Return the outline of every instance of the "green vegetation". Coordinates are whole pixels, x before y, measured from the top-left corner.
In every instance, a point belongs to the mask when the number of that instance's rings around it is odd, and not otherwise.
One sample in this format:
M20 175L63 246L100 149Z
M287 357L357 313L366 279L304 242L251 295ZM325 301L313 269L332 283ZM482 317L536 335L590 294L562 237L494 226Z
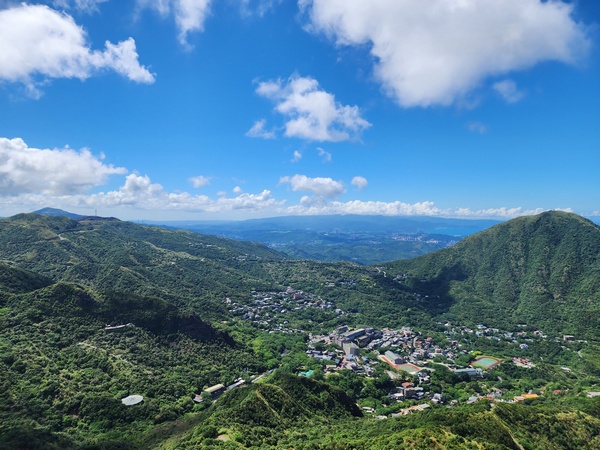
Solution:
M486 323L503 328L511 328L521 323L550 332L576 335L580 339L595 339L600 338L600 239L600 227L587 220L573 214L560 212L548 212L539 215L515 219L466 238L455 246L408 261L400 261L385 266L391 273L403 275L402 283L427 298L427 302L440 313L447 313L445 317L464 323Z
M91 449L207 448L324 449L434 448L530 449L599 448L600 400L584 396L599 382L600 370L598 318L600 287L600 228L575 215L554 212L507 222L468 238L453 247L409 261L401 261L378 267L290 259L262 245L122 222L115 219L48 217L31 214L0 220L0 449L56 448ZM358 327L414 327L416 336L431 336L437 346L453 341L454 356L437 355L429 365L428 391L445 395L446 405L428 399L397 402L387 395L405 381L414 382L414 376L392 371L381 362L369 377L347 370L326 373L333 361L313 358L306 354L308 339L343 324ZM443 363L465 366L482 354L503 360L480 379L453 373ZM205 388L221 383L227 386L242 378L246 384L229 390L215 402L196 398ZM519 405L481 400L471 405L466 400L493 392L502 402L527 392L540 395ZM129 407L119 401L132 393L144 396L142 404ZM388 347L362 353L374 362ZM513 356L532 362L530 368L513 365ZM482 323L495 329L474 332L466 327ZM332 344L316 343L319 350L340 350ZM430 410L416 411L416 403L429 404ZM261 319L249 318L248 311L257 311ZM305 297L282 295L288 289ZM296 376L301 372L312 372L310 378ZM576 336L564 341L563 333Z

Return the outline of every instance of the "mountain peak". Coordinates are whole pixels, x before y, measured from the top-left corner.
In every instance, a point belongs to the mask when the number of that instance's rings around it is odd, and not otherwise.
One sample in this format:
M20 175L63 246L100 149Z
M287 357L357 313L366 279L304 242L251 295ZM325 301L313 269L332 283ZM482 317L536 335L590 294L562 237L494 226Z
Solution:
M423 296L432 299L430 307L462 321L494 324L498 327L510 327L518 323L526 323L539 328L583 336L598 336L598 329L588 318L598 316L599 308L596 300L600 294L600 227L589 220L572 213L557 211L549 211L533 216L520 217L497 225L466 238L454 246L407 261L396 262L392 266L408 276L410 283Z
M34 214L49 216L60 216L69 218L77 220L83 218L84 216L77 214L65 211L61 209L46 207L32 212Z

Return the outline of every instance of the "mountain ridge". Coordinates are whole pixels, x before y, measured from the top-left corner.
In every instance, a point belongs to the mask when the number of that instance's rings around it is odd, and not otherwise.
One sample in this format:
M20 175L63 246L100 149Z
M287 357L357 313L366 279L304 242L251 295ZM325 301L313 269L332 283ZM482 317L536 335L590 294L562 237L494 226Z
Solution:
M600 336L593 325L582 325L593 318L596 326L600 305L600 228L591 221L571 213L554 211L515 219L468 237L452 247L407 261L399 261L386 266L398 273L405 273L412 286L446 304L447 311L458 318L491 322L493 318L510 323L528 323L570 333Z

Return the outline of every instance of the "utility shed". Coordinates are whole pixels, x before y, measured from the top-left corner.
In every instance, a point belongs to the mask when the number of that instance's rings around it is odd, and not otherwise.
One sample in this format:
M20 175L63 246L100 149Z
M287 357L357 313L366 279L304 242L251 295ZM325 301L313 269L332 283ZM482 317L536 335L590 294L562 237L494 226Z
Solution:
M216 385L215 385L205 389L204 391L214 399L221 395L225 390L225 386L222 384L218 384Z

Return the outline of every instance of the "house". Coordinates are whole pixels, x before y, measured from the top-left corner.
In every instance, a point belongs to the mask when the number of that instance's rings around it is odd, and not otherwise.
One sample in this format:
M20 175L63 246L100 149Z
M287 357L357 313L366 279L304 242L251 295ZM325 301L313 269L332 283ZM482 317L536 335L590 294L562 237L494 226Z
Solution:
M391 351L387 351L386 350L385 355L388 360L394 364L404 364L406 361L402 357Z
M457 375L466 374L470 377L483 377L483 370L479 368L466 368L462 369L456 369L452 371L453 373Z
M222 384L218 384L216 385L215 385L205 389L204 392L213 399L215 399L219 397L225 390L226 389L224 385Z

